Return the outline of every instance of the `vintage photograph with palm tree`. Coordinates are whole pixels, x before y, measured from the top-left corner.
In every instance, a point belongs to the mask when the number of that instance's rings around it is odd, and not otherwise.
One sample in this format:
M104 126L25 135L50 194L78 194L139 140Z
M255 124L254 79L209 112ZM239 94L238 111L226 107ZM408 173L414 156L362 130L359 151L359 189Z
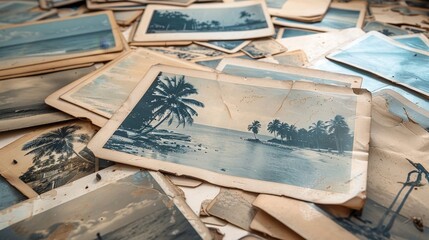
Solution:
M136 42L158 41L207 40L211 39L222 40L241 40L262 37L267 37L274 34L274 29L269 16L265 3L257 1L242 1L240 2L203 4L199 4L186 7L155 5L148 5L133 39Z
M11 144L0 150L0 153L3 157L0 162L0 174L26 195L30 197L41 194L95 172L95 158L92 152L86 146L97 130L89 123L78 121L71 122L60 124L53 127L43 128L24 136Z
M355 183L352 178L360 179L362 172L355 169L356 157L353 153L360 146L355 146L354 139L368 141L362 131L369 131L368 118L370 101L368 94L356 94L350 89L324 85L315 90L313 83L301 82L290 82L260 79L245 79L241 77L161 66L152 68L131 94L129 99L118 112L101 130L89 145L97 157L148 168L185 174L204 179L209 173L255 180L318 190L324 192L350 194ZM167 165L155 164L147 159L162 161ZM252 190L250 185L243 189ZM361 130L356 132L358 124Z

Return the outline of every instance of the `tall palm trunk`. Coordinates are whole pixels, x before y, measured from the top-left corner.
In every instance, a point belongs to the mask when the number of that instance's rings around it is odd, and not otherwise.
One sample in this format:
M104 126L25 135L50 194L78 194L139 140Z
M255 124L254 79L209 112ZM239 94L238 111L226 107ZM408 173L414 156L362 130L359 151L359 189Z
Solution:
M393 223L389 223L393 220L392 219L390 220L388 225L385 227L383 224L388 215L392 210L402 192L405 188L407 183L409 183L411 176L414 173L418 173L418 171L414 170L408 173L406 181L404 182L402 187L398 192L394 199L383 215L375 229L378 232L384 234L386 233L387 226L391 224L393 227ZM399 213L400 209L405 202L408 197L410 191L409 190L401 203L400 208L398 206L398 210L394 213Z
M72 148L73 153L77 155L78 157L86 162L87 162L93 165L94 164L96 163L92 162L89 160L85 158L78 153Z
M155 129L159 126L167 119L170 117L172 112L170 111L164 118L153 127L152 127L148 130L141 133L144 135L145 135L149 133Z

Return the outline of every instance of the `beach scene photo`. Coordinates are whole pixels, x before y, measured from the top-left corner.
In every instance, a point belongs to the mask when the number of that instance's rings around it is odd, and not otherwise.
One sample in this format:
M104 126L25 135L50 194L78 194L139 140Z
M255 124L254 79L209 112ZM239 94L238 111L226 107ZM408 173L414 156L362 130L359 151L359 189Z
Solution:
M91 72L96 68L89 67L87 68L76 69L46 74L28 77L17 78L0 81L0 132L3 127L11 127L9 126L3 126L3 124L11 124L11 122L6 120L21 119L29 119L32 117L46 115L47 119L40 119L37 121L33 121L33 126L42 124L52 122L52 113L58 113L60 112L44 103L45 98L50 94L77 79ZM68 119L67 115L64 115L63 120Z
M130 239L146 239L150 240L161 239L201 239L201 237L179 209L154 178L147 172L138 172L132 175L91 191L83 195L49 209L1 230L0 231L0 239Z
M375 32L371 32L339 50L327 56L327 58L373 73L388 80L392 81L410 88L423 94L429 97L429 86L428 82L429 76L429 55L427 52L408 47L398 43L382 34ZM389 68L384 67L388 64Z
M273 17L273 22L281 25L299 27L311 29L334 29L339 30L356 27L358 26L360 14L360 10L345 9L337 8L330 7L323 18L320 22L309 23L305 23L284 18L278 17Z
M31 196L36 193L41 194L58 187L88 175L95 171L95 156L86 146L95 133L95 129L89 123L81 122L73 122L71 123L61 124L55 127L40 130L30 137L20 139L5 147L0 150L0 156L6 152L14 152L1 159L0 166L0 172L6 176L8 180L17 182L22 186L27 185L35 192L29 193L25 193ZM12 162L13 167L9 167ZM17 185L17 189L22 189Z
M260 4L252 4L254 5L225 8L205 8L201 9L197 8L189 8L165 9L154 10L153 14L149 23L146 33L150 34L161 33L181 33L214 32L229 32L244 31L267 28L268 24L265 18L265 14Z
M117 46L108 14L97 14L58 21L46 22L0 29L0 61L4 61L12 59L21 58L45 56L53 56L87 52L97 50L105 50L113 48Z
M347 193L349 189L356 110L356 95L324 93L305 90L266 87L219 81L196 77L161 72L143 96L102 148L147 158L200 168L214 172L234 176L341 193Z

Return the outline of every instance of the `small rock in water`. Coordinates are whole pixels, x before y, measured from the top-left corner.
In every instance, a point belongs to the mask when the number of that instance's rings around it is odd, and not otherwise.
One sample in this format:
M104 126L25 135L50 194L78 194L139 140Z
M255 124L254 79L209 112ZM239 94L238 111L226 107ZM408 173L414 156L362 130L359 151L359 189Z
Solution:
M96 180L99 181L103 178L101 176L98 172L96 175Z
M220 168L222 169L220 170L225 172L226 170L224 168Z

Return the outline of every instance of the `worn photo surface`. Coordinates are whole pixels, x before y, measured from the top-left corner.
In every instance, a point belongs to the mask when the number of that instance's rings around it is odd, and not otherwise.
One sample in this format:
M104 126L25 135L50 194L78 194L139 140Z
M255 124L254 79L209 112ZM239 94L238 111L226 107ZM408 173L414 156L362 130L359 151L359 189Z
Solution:
M130 93L144 76L149 68L153 65L161 63L172 65L178 65L186 67L186 64L182 64L174 59L170 59L158 54L154 54L147 50L138 50L129 54L99 70L97 74L86 80L61 96L62 99L82 107L109 119L128 97Z
M48 74L4 80L0 81L0 131L39 125L63 120L70 119L69 116L61 113L57 110L45 104L44 99L53 92L96 69L92 67L83 68L63 71Z
M287 88L288 83L269 80L260 80L269 86L248 84L240 81L232 82L213 79L166 72L159 72L143 96L126 116L117 129L107 129L100 137L108 137L107 143L92 141L110 152L120 152L149 159L203 169L220 174L321 190L337 193L348 193L351 174L353 144L357 106L357 95ZM91 146L93 151L98 152L97 147ZM136 160L136 165L140 161L144 165L144 160ZM108 131L114 131L112 136Z
M148 6L138 27L133 40L137 42L141 41L145 42L150 41L209 40L234 40L268 36L274 34L274 29L270 21L265 5L259 2L241 2L237 3L210 4L203 6L195 5L185 8L181 7L154 5Z
M0 211L20 202L21 202L27 199L25 196L10 184L0 175L0 197L1 195L0 202Z
M363 29L365 32L376 31L381 33L387 36L393 36L408 35L409 33L408 31L400 28L393 25L388 24L381 22L375 21L371 21L367 23L366 24Z
M74 122L62 124L47 128L28 134L0 150L0 154L2 158L0 162L0 174L29 197L46 192L52 189L66 184L94 172L95 168L95 158L92 152L86 146L97 130L89 123L76 121Z
M420 34L415 34L417 35L407 35L392 37L394 39L398 42L410 47L429 52L429 40L424 35Z
M232 32L266 28L268 27L263 10L260 4L257 4L246 7L238 7L218 9L217 8L197 9L199 8L155 10L152 17L147 30L145 31L148 33L165 33L188 32Z
M227 40L223 41L212 41L202 42L198 42L196 43L205 46L222 51L229 53L234 53L238 51L245 46L250 43L250 41L244 40Z
M54 15L55 11L50 12L48 11L44 11L38 8L37 2L12 1L14 2L0 2L0 26L3 25L12 24L25 23L23 22L39 19L45 16Z
M173 57L185 60L194 60L203 58L223 56L226 55L225 53L205 46L201 46L196 44L190 44L192 45L184 46L180 46L158 47L148 47L148 49L154 51Z
M309 23L305 23L293 20L277 17L273 17L273 22L280 25L289 26L300 27L306 29L326 30L331 29L339 30L356 27L359 25L361 10L347 9L330 7L323 18L320 22Z
M353 212L347 217L333 217L337 223L361 239L429 239L429 228L426 224L429 218L429 208L427 204L429 193L428 187L429 177L429 161L426 153L429 148L428 140L428 133L411 121L395 118L396 112L391 96L386 98L387 93L374 97L374 101L379 104L373 107L373 120L371 124L371 138L368 173L367 199L362 212ZM406 139L406 141L397 141L397 139ZM428 119L426 116L426 124Z
M389 112L399 117L405 121L410 121L410 119L418 124L422 127L429 132L429 109L424 109L413 103L398 93L394 91L390 90L382 90L375 93L375 96L379 96L383 97L386 101Z
M0 239L47 239L51 238L72 239L203 239L185 216L182 209L178 208L174 201L157 181L150 173L140 171L101 187L91 186L93 190L81 196L61 204L0 230ZM85 184L79 186L84 190Z
M118 38L114 33L110 20L109 14L99 14L83 15L78 17L61 20L52 20L44 22L39 22L34 24L22 25L0 29L0 62L4 66L0 68L16 67L17 63L11 59L33 58L36 60L42 56L56 57L60 56L64 57L71 54L77 54L103 52L115 49L120 43L116 42Z
M218 65L217 70L221 71L227 74L244 77L261 78L290 81L307 81L316 83L333 85L347 87L360 87L361 83L361 79L350 75L338 74L333 74L328 72L311 70L305 68L286 66L279 66L273 63L263 63L246 60L230 59L225 59Z
M253 41L242 49L241 51L242 51L253 58L260 58L277 54L287 51L287 48L285 47L274 39L260 39L262 40L257 40Z
M295 28L284 28L284 29L281 36L282 40L284 38L288 38L302 36L315 34L319 33L319 32L308 30L301 29Z
M393 40L377 32L371 32L326 57L330 59L344 63L375 74L386 79L405 86L428 96L429 96L429 64L429 53L419 50L407 47L397 43Z

